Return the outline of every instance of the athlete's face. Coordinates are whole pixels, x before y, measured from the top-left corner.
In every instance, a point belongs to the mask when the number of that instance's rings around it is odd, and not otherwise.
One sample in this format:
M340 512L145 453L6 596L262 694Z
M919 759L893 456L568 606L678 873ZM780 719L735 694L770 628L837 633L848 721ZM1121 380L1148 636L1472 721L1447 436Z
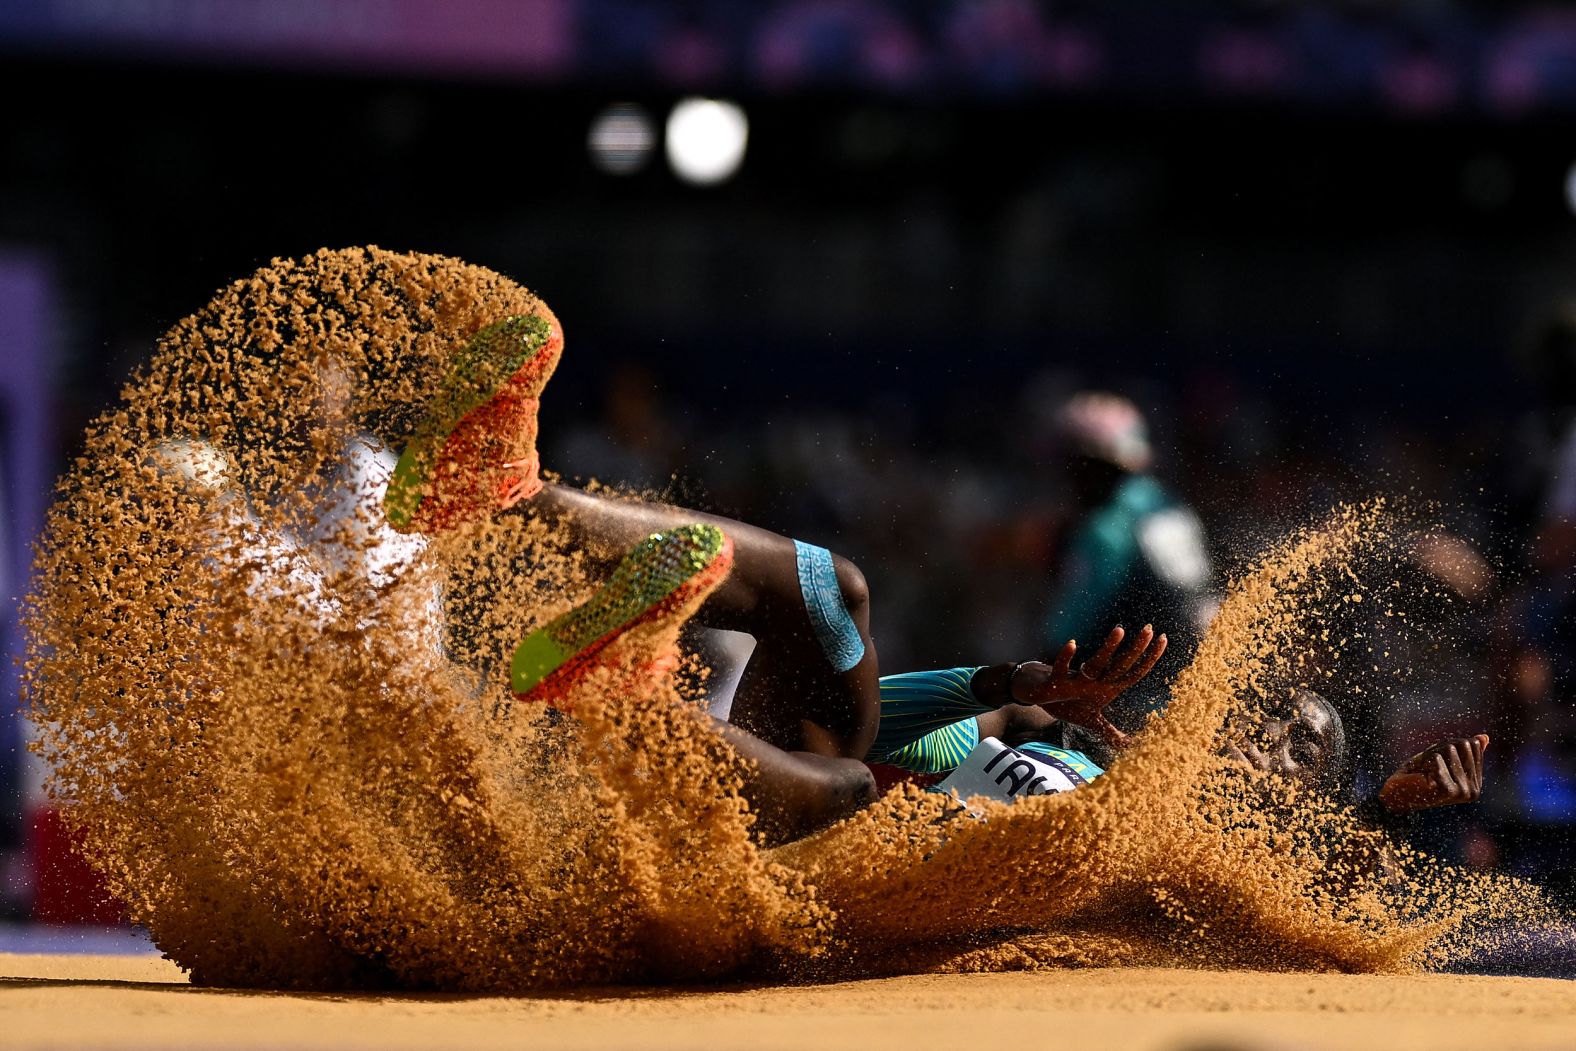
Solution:
M1256 726L1249 725L1226 745L1225 754L1259 770L1284 776L1310 786L1320 783L1337 758L1338 744L1336 739L1341 730L1329 709L1299 691L1266 710Z

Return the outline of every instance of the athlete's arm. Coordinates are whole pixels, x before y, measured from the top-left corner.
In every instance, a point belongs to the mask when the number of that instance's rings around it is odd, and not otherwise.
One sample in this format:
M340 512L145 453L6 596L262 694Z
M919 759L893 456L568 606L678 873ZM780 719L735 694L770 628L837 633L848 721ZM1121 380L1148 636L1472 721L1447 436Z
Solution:
M1143 679L1165 652L1168 638L1147 625L1123 647L1126 632L1119 626L1113 629L1094 656L1074 671L1071 665L1078 648L1075 640L1068 640L1052 664L1036 661L988 666L977 670L971 681L971 689L981 702L996 708L1011 704L1038 705L1054 716L1097 731L1118 748L1126 743L1126 736L1107 720L1103 711L1121 693Z
M1378 796L1379 804L1392 814L1403 814L1425 809L1471 802L1481 797L1483 782L1483 757L1489 742L1488 734L1479 734L1473 737L1439 742L1408 760L1383 785Z
M979 739L990 737L1010 745L1016 745L1029 740L1040 740L1053 731L1060 720L1041 707L1030 704L1010 703L977 717Z

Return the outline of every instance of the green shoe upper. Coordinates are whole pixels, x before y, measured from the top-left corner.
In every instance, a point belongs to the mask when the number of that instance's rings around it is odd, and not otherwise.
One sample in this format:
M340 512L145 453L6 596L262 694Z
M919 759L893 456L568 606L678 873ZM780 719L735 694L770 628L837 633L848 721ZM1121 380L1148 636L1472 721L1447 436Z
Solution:
M724 547L726 537L718 527L706 524L693 524L657 533L640 542L620 563L609 579L590 599L527 636L516 649L511 660L511 687L516 694L525 694L586 647L633 624L714 562Z
M523 365L545 345L551 334L551 324L537 315L516 315L480 329L456 356L440 390L418 428L417 433L402 452L385 494L385 512L393 527L409 528L425 495L429 476L445 440L467 414L491 400Z

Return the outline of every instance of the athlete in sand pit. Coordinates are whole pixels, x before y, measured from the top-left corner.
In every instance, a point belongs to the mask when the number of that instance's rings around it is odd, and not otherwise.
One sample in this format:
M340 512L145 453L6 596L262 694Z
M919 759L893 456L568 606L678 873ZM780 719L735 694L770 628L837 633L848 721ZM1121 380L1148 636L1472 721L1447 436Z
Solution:
M905 773L932 782L970 763L983 771L1002 750L989 745L990 738L1026 754L1031 763L1047 763L1053 770L1037 788L1043 791L1069 790L1100 776L1118 740L1096 738L1034 704L996 704L996 668L958 668L948 672L889 677L887 681L904 680L909 691L928 698L922 705L937 722L953 711L953 721L915 737L915 722L883 709L882 731L872 757ZM1252 768L1335 794L1345 790L1350 754L1343 721L1333 705L1312 690L1296 689L1263 710L1256 721L1241 721L1231 728L1223 754ZM1475 801L1481 796L1487 734L1441 741L1407 760L1386 781L1375 798L1359 805L1365 816L1378 821L1425 809ZM998 775L985 781L996 798L1020 798L1031 781ZM959 717L971 705L983 714ZM1034 669L1033 664L1020 667L1014 678ZM1014 700L1031 696L1021 689L1014 691Z
M403 451L384 498L388 521L399 530L439 533L515 507L555 524L607 573L607 582L590 600L523 639L511 659L511 689L521 699L561 702L610 641L634 627L694 608L697 623L752 634L758 643L735 695L730 724L713 720L722 736L755 768L744 789L768 841L795 838L844 816L876 799L876 784L864 760L875 741L884 703L869 629L869 596L863 576L853 564L827 550L738 522L685 509L608 497L541 481L535 448L537 400L563 349L558 321L545 307L536 315L509 318L480 330L459 354L416 435ZM1082 669L1071 669L1077 644L1069 642L1054 664L1022 676L1018 695L1005 688L999 698L1058 706L1062 714L1121 740L1102 712L1111 699L1145 675L1164 651L1166 641L1147 627L1124 647L1120 628ZM1002 665L995 673L1009 688L1025 665Z

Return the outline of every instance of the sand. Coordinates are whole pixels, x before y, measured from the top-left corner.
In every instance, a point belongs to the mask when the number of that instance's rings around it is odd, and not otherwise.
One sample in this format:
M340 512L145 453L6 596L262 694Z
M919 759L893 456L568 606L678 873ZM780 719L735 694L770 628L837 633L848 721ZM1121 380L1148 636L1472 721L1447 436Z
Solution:
M428 995L255 993L188 986L176 966L156 958L0 955L0 1008L7 1048L586 1048L668 1049L711 1048L914 1048L1019 1043L1034 1047L1070 1042L1084 1047L1326 1049L1569 1048L1576 1023L1576 982L1446 976L1390 976L1100 968L1028 974L913 976L819 985L706 989L586 989L564 994L515 997Z
M1270 549L1231 589L1195 658L1172 685L1171 706L1099 780L1075 792L986 808L981 822L943 798L907 789L807 841L765 851L739 792L741 763L703 722L669 669L682 617L621 638L568 700L569 719L512 701L505 669L517 640L597 587L580 552L528 512L486 518L426 540L389 537L382 492L351 469L360 448L392 453L425 435L430 408L472 375L462 348L507 317L550 314L510 278L452 259L351 248L276 262L228 288L169 332L114 406L90 426L83 455L62 480L42 543L26 620L33 636L27 691L56 794L127 913L201 984L281 990L397 990L491 995L619 984L860 979L899 974L1050 969L1024 989L1059 989L1063 965L1173 965L1410 974L1467 954L1506 925L1563 922L1532 887L1406 856L1333 799L1250 776L1218 755L1228 725L1295 686L1319 686L1345 653L1369 661L1362 633L1342 627L1341 610L1406 608L1385 560L1385 517L1380 507L1350 508ZM534 418L486 448L483 463L515 461L534 439Z

